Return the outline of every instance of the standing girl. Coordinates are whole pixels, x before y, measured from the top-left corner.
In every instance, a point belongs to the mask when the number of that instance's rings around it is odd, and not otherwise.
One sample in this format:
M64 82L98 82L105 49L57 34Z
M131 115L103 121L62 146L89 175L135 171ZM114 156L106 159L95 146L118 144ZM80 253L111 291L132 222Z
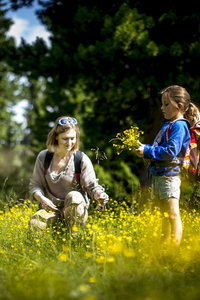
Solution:
M162 103L161 110L167 122L163 126L157 135L152 146L139 143L139 148L135 150L137 155L146 159L150 159L151 163L151 172L153 176L153 192L159 203L161 211L165 216L162 221L162 237L163 241L168 242L172 239L173 243L178 246L180 245L182 236L182 226L179 209L180 189L181 182L180 177L180 167L190 141L190 131L189 133L190 124L195 122L196 118L198 118L198 110L195 105L191 101L190 96L186 89L177 85L172 85L161 91L162 99Z

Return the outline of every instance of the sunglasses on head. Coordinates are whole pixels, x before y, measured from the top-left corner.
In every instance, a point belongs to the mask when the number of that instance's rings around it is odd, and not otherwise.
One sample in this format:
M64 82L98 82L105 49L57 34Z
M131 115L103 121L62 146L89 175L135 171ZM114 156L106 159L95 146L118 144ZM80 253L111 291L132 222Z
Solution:
M62 126L67 124L68 123L73 124L71 125L76 125L77 124L77 120L74 118L63 118L59 120L58 123Z

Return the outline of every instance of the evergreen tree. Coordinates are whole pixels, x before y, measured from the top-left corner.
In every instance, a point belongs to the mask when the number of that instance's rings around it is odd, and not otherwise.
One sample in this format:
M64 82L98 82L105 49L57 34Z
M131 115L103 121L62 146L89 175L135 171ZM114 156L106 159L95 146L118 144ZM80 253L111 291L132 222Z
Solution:
M18 74L26 73L29 79L31 89L37 90L37 80L42 77L44 87L41 98L36 92L32 98L32 120L30 124L32 136L32 143L39 148L38 140L42 142L44 130L41 136L41 127L49 129L48 126L58 115L65 114L76 116L83 129L82 136L84 149L97 149L93 153L94 159L98 149L100 153L105 151L109 159L101 161L101 166L112 174L112 182L123 182L123 185L130 195L131 187L126 177L131 176L132 172L139 175L141 167L133 153L129 153L117 158L109 141L118 133L136 122L145 132L144 138L146 142L151 142L162 122L159 90L171 84L178 84L186 87L198 105L199 99L199 78L198 70L200 54L199 49L200 44L199 37L200 29L199 25L198 4L192 1L190 8L185 2L180 5L173 1L169 1L164 5L154 5L150 2L124 0L112 1L94 1L90 0L69 2L64 0L39 1L41 7L36 14L51 34L51 48L47 47L40 38L32 45L22 43L11 59L11 63ZM33 1L12 0L13 8L26 4L30 5ZM125 171L126 164L129 166L129 172ZM125 159L125 165L121 163ZM117 170L119 165L121 171Z
M5 17L6 10L3 1L0 1L0 73L0 121L1 125L0 136L0 189L1 201L7 199L7 191L15 189L21 192L20 177L22 162L26 158L20 155L25 152L20 144L24 134L22 126L18 121L14 119L15 115L15 111L14 109L15 105L23 99L25 95L24 87L20 80L19 76L13 73L13 68L9 65L10 57L15 51L15 46L14 39L7 36L7 33L12 23L11 21Z

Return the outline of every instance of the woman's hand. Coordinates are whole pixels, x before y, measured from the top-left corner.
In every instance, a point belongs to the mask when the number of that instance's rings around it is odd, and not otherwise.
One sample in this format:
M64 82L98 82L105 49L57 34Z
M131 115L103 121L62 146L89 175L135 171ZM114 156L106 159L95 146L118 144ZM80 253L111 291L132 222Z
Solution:
M96 191L94 195L94 199L100 203L100 205L105 207L106 203L109 201L109 197L105 192L101 191Z
M42 196L44 197L41 199L42 206L45 210L50 211L54 211L58 210L58 209L52 201L46 197Z
M40 202L41 202L43 208L48 211L54 211L58 210L58 209L51 200L43 195L40 191L36 191L33 196L34 196L34 198Z
M144 149L145 145L138 141L139 147L138 148L134 150L137 155L137 156L142 157L144 157Z

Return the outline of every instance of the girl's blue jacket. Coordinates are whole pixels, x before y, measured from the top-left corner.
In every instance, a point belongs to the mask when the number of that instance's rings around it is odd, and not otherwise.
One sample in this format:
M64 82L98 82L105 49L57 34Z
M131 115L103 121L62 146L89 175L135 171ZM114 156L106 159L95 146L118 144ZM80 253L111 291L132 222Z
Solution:
M187 149L191 138L189 129L190 125L188 121L180 119L174 122L171 126L169 136L168 135L167 130L171 122L166 122L161 129L157 135L154 141L152 146L150 145L145 145L144 152L144 158L151 160L151 172L153 176L174 176L180 174L180 165L181 165Z

